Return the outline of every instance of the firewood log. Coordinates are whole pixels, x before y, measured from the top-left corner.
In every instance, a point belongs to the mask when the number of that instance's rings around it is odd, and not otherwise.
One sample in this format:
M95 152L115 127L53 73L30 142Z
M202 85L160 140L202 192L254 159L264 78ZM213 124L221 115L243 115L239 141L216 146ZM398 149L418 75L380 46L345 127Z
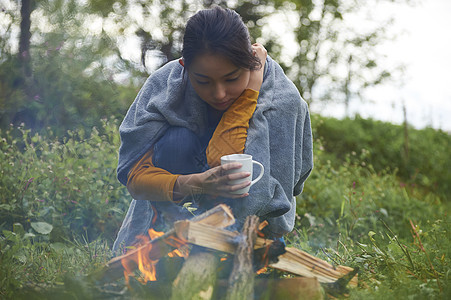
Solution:
M186 260L182 268L173 283L171 300L192 299L198 299L207 300L212 299L212 297L216 283L217 269L219 262L219 257L212 252L202 249L195 253L192 252Z
M254 278L255 276L253 264L253 258L254 246L257 235L257 227L259 223L259 218L256 216L248 216L245 221L241 234L237 237L238 241L234 257L233 267L229 279L229 286L226 297L226 300L244 299L253 299L254 293Z
M156 261L175 249L168 241L177 236L173 229L161 236L142 245L140 245L135 249L128 252L124 255L113 258L102 268L90 274L90 278L95 281L104 282L111 282L124 277L124 265L125 263L130 270L138 269L135 259L139 252L144 252L151 260ZM224 228L234 224L235 220L230 208L227 205L221 204L191 219L191 222L213 226L217 228Z

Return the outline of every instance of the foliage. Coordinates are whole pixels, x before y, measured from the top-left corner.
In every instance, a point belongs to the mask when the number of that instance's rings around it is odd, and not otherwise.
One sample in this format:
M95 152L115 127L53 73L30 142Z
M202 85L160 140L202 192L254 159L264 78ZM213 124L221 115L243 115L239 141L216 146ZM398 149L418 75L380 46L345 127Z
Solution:
M114 78L123 68L127 68L126 64L114 59L118 50L113 46L114 42L102 29L100 33L86 32L87 20L94 22L95 18L84 10L80 10L74 1L40 1L32 15L33 42L28 53L15 55L6 42L1 43L3 56L0 62L0 127L5 128L12 124L17 125L24 123L30 128L42 130L49 126L60 136L67 130L81 127L88 128L101 125L101 118L118 117L124 115L129 104L136 95L136 86L132 83L125 85L120 85L114 82ZM24 74L22 70L23 66L20 59L22 55L30 56L31 75ZM8 26L13 28L15 17ZM54 25L45 27L47 21Z
M3 230L0 240L0 294L3 299L65 299L69 296L76 295L84 299L90 299L85 278L81 281L84 285L79 284L77 289L68 288L79 278L84 278L84 274L92 272L106 263L112 255L104 241L96 241L89 243L85 240L79 240L72 242L49 242L49 234L34 234L30 232L25 233L24 228L19 224L15 224L13 231ZM65 297L61 298L52 287L65 286ZM47 292L52 289L52 293Z
M369 152L364 151L360 157L346 160L334 167L330 161L322 159L325 152L319 139L315 153L315 170L306 183L304 192L298 200L296 230L288 237L291 243L335 264L347 265L360 268L360 288L351 291L351 299L373 299L392 298L399 296L415 299L433 299L450 293L449 281L450 249L451 244L449 227L451 222L448 211L449 205L437 195L423 189L406 186L399 182L396 175L389 171L376 172L369 161Z
M4 128L11 123L18 125L23 122L35 129L42 130L49 126L60 135L68 129L97 126L101 125L101 118L125 114L128 103L134 96L125 88L111 84L104 78L104 74L100 74L101 69L94 70L90 76L80 75L84 73L90 62L82 61L63 53L49 57L44 56L38 61L34 63L34 74L32 100L13 85L7 85L4 92L12 91L2 99L4 109L2 113L2 127ZM10 77L8 63L0 65L0 76ZM17 99L20 101L11 101L7 99ZM14 92L20 96L14 98ZM120 101L126 97L128 101ZM20 82L19 76L16 81ZM7 84L7 80L2 81ZM8 80L12 81L14 77Z
M349 0L345 1L327 0L314 1L310 0L242 1L206 0L202 1L157 1L142 3L138 12L139 18L131 16L124 11L119 14L137 28L136 33L141 41L141 60L144 64L148 58L159 59L162 64L180 55L185 23L188 17L200 9L215 6L228 7L238 12L249 29L252 41L262 40L272 57L280 62L282 54L289 47L299 48L291 59L281 65L296 85L305 99L310 103L313 99L343 102L347 105L352 98L358 97L362 100L361 93L368 87L379 84L391 77L392 73L398 71L399 67L395 66L391 69L385 69L379 66L379 61L385 58L376 50L379 43L388 39L386 32L391 23L390 19L365 31L360 28L353 28L346 23L347 18L358 12L364 13L366 8L378 4L374 2ZM288 28L295 36L295 46L286 42L286 35L281 35L272 18L276 14L290 14L292 27ZM129 2L127 7L134 7L135 3Z
M49 130L47 138L22 127L2 131L1 155L0 210L1 227L0 242L0 295L4 298L48 299L61 297L90 298L108 297L127 298L147 295L148 287L132 281L128 287L123 281L117 282L105 289L89 279L88 275L96 271L111 255L109 249L127 209L129 197L124 187L119 184L115 176L116 154L119 142L116 121L103 121L102 127L95 129L88 135L82 130L70 132L60 140ZM357 153L341 148L342 154L330 152L325 145L332 134L315 139L315 167L298 201L295 231L286 237L290 246L299 247L334 264L360 267L359 287L350 291L350 299L376 299L400 297L436 299L450 294L450 254L451 245L449 207L446 197L431 190L404 184L391 169L377 170L372 165L371 148ZM348 126L347 122L313 116L314 131L319 133L320 121L332 124L337 128ZM369 121L378 133L388 130L391 126L380 122ZM434 136L439 142L442 132L415 131L419 137ZM380 135L381 143L390 147L391 135ZM432 152L437 151L433 142L429 147ZM356 144L362 146L363 141L356 139Z
M0 210L1 228L11 231L13 224L19 223L29 232L39 232L37 222L45 222L54 226L47 238L52 242L85 236L91 241L101 236L111 242L122 220L123 214L128 205L127 191L116 179L117 152L119 141L117 122L103 121L103 125L100 129L101 134L95 127L88 136L83 130L68 132L68 136L60 140L50 132L44 137L36 133L31 135L31 130L20 127L1 132L1 146Z
M363 101L362 92L368 87L379 84L392 77L392 73L401 71L401 66L395 66L391 69L383 68L379 65L384 59L383 55L378 52L377 44L390 39L386 32L393 21L388 18L384 21L371 22L368 18L372 15L371 9L379 5L378 1L361 1L349 0L345 1L327 0L314 1L308 0L290 1L298 16L298 25L294 30L296 40L299 49L292 61L284 67L308 103L319 100L345 103L346 108L352 98L357 98ZM348 21L357 15L367 15L366 26L361 26L350 25Z
M451 194L451 162L449 158L449 150L451 146L451 137L448 133L430 128L419 130L412 128L369 119L364 119L358 116L353 119L347 118L340 120L332 118L324 118L316 114L312 119L314 131L314 136L322 141L321 146L325 151L320 157L326 160L331 160L335 168L343 161L359 162L365 157L365 162L373 167L376 172L383 172L387 170L394 172L400 177L402 186L406 184L406 188L415 189L417 185L442 196L443 200Z
M5 1L6 9L0 12L3 21L0 33L0 231L0 298L84 298L107 297L86 277L111 257L109 249L126 211L130 199L125 188L117 182L115 173L119 143L117 115L123 116L155 60L162 62L180 55L183 25L187 17L201 7L208 7L214 4L228 5L227 1L48 1L34 1L32 16L30 58L32 77L24 76L23 67L14 47L16 30L20 23L19 2ZM315 168L298 200L296 230L287 237L288 244L302 248L333 263L361 267L360 286L349 293L352 299L411 298L445 298L451 294L450 275L450 226L449 207L450 183L449 134L431 129L418 130L360 118L339 120L312 116L315 141ZM301 79L295 82L308 101L316 85L325 82L330 88L320 95L323 99L348 100L366 87L381 82L390 76L391 70L378 70L379 59L372 46L385 39L383 25L368 32L360 33L344 28L344 17L362 8L354 1L320 0L262 1L234 1L234 7L242 16L254 38L263 37L272 56L277 59L282 55L281 43L271 37L262 36L262 26L276 13L293 12L299 22L294 30L300 48L292 64L283 66L289 76ZM124 38L140 38L141 63L125 57ZM132 281L128 287L122 282L115 284L119 291L136 289L145 296L145 289ZM121 298L125 293L118 292L107 295ZM345 66L344 75L336 71ZM23 121L28 126L17 126Z
M74 0L62 1L33 1L30 18L31 28L30 46L26 53L19 53L12 47L16 42L16 36L10 33L20 29L21 18L29 18L20 14L19 2L5 1L5 8L0 13L3 19L0 42L0 126L5 129L11 122L18 126L22 121L30 127L41 129L51 126L60 133L73 128L99 126L102 118L123 115L136 93L136 89L154 69L167 61L180 56L184 26L188 17L200 9L214 5L229 6L239 12L250 31L253 42L261 38L273 57L279 62L286 43L282 43L272 34L263 37L265 27L272 29L271 17L277 14L292 13L296 21L293 29L299 49L289 64L281 64L308 102L312 101L313 88L322 82L321 89L325 93L314 98L346 102L369 86L380 83L391 75L392 70L383 70L378 67L378 60L383 58L373 51L375 45L386 39L383 29L387 28L387 23L362 34L344 26L345 15L360 11L364 6L358 1L305 0L279 1L235 1L231 4L224 0L196 1L78 1ZM135 50L126 42L134 42ZM26 39L28 35L20 35L20 39ZM339 73L344 68L348 71Z

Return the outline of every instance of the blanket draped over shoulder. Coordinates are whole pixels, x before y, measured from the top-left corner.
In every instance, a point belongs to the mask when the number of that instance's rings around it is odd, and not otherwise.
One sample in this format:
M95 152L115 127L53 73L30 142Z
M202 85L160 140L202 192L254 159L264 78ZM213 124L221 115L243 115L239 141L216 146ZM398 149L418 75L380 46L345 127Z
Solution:
M307 104L301 97L295 85L288 79L279 65L269 57L266 61L264 79L259 95L256 109L250 121L245 149L245 153L252 155L254 160L261 162L264 166L265 172L261 180L252 186L248 197L231 200L233 213L239 222L249 215L257 215L269 221L269 232L277 236L291 231L294 225L296 206L296 196L302 192L303 186L313 166L312 153L312 137L310 119ZM129 109L120 127L121 142L117 172L119 181L126 186L127 175L134 163L148 151L170 126L183 126L201 136L207 126L207 104L199 98L186 78L181 65L176 61L171 61L151 75L147 80ZM151 212L144 212L146 206L150 210L150 204L142 204L139 212L135 211L139 201L134 199L122 227L145 223L145 219L151 219ZM140 220L132 220L133 214L141 214ZM137 234L136 229L127 234Z

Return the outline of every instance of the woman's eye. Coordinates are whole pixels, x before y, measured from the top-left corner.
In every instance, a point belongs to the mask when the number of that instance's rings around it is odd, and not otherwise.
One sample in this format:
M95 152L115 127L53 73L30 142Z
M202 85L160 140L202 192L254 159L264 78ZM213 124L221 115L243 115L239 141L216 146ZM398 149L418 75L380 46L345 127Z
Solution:
M225 80L228 82L232 82L238 80L239 76L238 77L230 79Z
M197 83L201 85L205 85L209 83L210 82L200 81L196 80Z

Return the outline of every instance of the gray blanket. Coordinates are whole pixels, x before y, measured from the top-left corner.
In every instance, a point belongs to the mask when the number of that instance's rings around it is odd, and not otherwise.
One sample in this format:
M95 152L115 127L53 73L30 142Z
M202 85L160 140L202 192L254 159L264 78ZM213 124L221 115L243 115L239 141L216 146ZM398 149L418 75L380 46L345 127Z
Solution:
M302 192L303 186L313 166L312 153L312 137L308 107L295 86L285 75L281 67L268 56L266 63L264 79L260 92L256 109L250 121L247 140L245 146L245 152L264 165L265 173L261 180L252 186L248 197L232 201L232 209L239 223L247 216L254 214L267 219L269 223L268 230L275 235L281 235L291 231L294 225L296 206L296 196ZM169 126L183 126L202 136L207 125L207 104L198 97L187 79L183 75L183 69L177 61L171 61L150 76L129 109L120 127L121 143L117 173L119 181L125 185L127 180L127 175L133 164L153 146ZM148 228L152 213L148 201L133 200L118 236L117 242L125 241L143 232L144 227Z

